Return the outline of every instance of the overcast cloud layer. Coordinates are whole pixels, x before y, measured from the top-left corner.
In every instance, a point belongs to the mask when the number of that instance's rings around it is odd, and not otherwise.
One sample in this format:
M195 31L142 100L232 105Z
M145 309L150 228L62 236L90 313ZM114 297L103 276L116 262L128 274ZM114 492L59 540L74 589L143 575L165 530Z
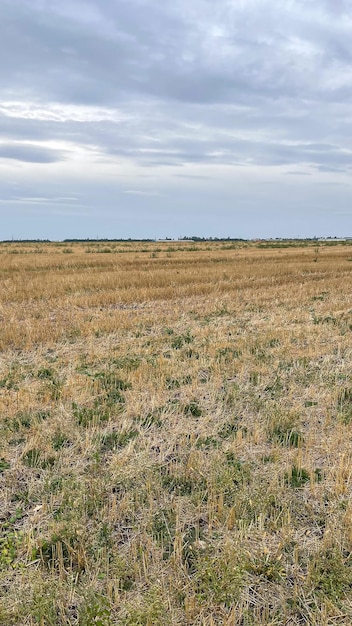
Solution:
M0 0L2 35L0 41L0 238L153 237L196 235L244 237L352 235L352 3L348 0L162 0Z

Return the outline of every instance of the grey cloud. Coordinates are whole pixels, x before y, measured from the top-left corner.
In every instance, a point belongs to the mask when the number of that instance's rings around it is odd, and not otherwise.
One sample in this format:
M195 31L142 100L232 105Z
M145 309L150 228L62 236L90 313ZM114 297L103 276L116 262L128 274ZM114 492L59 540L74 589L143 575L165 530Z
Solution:
M40 5L5 0L0 8L3 27L1 45L6 62L2 68L2 83L5 90L17 90L21 84L22 93L34 90L45 98L67 101L116 104L132 95L186 102L251 102L257 97L273 98L284 94L298 99L303 89L316 97L323 89L322 81L329 72L336 71L336 59L345 64L351 34L340 24L333 25L326 20L311 21L309 11L305 20L305 3L296 1L289 5L266 1L232 8L223 1L218 6L199 0L189 10L185 0L174 3L142 2L136 0L87 3L100 17L95 23L66 16L64 10L56 11L54 2ZM330 90L330 97L339 92L337 88ZM321 11L315 2L318 17ZM64 0L61 7L70 6ZM307 45L315 50L303 50Z
M304 123L299 134L294 126L290 132L286 127L285 136L280 136L278 123L270 117L270 111L261 114L261 123L266 129L265 136L253 139L250 132L246 138L246 130L250 131L250 122L243 124L243 117L232 130L229 126L229 117L223 125L212 123L207 126L205 117L200 128L192 127L190 120L194 122L197 115L197 107L192 116L188 110L188 120L176 119L169 125L167 117L159 114L149 118L145 123L142 113L139 123L134 119L120 123L110 121L90 122L52 122L0 117L0 131L3 137L20 140L21 135L28 140L43 140L56 139L78 144L94 151L102 156L127 158L139 164L152 167L158 165L183 165L190 163L282 165L309 164L319 168L321 166L345 170L351 166L352 154L342 144L343 124L339 136L331 137L334 143L316 142L316 132L309 141L309 125ZM62 153L49 151L36 148L32 154L44 155L51 160L62 158ZM18 143L11 148L14 159L19 154L20 144ZM23 144L23 155L28 154L28 144Z
M288 171L284 173L284 175L295 176L312 176L312 174L311 172L301 171Z
M0 159L9 159L31 163L37 163L46 164L58 162L64 159L64 155L61 151L34 145L20 143L16 144L8 144L4 143L0 145Z
M317 165L317 169L321 172L334 173L339 173L342 171L351 171L352 169L352 160L351 158L347 164L347 166L345 169L342 164L340 167L328 165L325 165L321 164Z

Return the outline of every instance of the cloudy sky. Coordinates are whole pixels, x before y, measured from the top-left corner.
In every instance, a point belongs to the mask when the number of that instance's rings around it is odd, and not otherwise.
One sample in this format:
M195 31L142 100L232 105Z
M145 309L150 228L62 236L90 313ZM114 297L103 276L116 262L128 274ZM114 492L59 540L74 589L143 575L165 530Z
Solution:
M352 235L352 0L127 0L0 0L0 238L133 237L176 237L186 235L252 237Z

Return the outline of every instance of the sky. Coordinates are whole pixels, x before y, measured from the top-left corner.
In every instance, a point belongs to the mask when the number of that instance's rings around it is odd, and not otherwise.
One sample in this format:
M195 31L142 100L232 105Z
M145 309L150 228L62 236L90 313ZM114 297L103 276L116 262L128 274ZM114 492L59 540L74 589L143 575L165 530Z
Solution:
M352 0L109 0L0 0L0 238L155 238L193 236L256 238L281 237L352 236Z

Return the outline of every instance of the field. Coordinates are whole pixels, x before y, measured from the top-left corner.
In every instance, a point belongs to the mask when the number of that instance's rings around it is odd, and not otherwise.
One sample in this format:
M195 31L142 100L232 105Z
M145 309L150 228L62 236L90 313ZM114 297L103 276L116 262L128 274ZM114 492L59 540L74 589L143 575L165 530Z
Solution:
M182 626L331 625L352 623L352 299L352 245L224 242L17 243L0 243L0 624L6 626L115 626Z

